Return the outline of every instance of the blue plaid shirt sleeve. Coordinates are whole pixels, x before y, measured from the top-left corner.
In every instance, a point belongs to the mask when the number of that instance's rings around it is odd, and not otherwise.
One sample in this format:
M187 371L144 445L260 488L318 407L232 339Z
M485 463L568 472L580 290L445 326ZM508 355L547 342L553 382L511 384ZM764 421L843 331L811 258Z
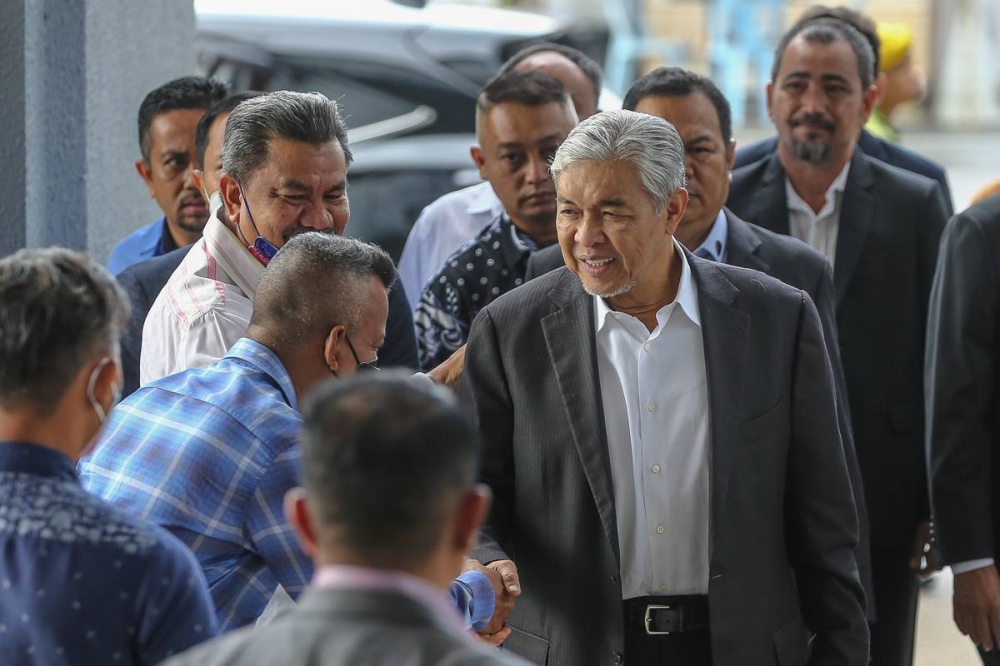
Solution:
M300 485L301 473L301 448L293 447L278 455L260 480L248 508L245 523L245 529L251 543L284 588L293 598L297 598L308 583L313 573L313 562L303 551L296 539L293 528L285 516L283 506L284 497L288 490Z

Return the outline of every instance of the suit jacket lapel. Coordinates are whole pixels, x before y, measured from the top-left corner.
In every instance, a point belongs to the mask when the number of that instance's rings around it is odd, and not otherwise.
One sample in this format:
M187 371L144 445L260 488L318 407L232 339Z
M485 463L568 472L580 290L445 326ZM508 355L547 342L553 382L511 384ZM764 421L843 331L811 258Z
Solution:
M562 269L564 274L549 295L560 309L542 319L542 326L547 349L551 359L573 439L596 504L604 530L620 567L620 555L613 487L598 373L593 301L582 288L577 277L567 269ZM567 340L573 340L576 344L567 344Z
M725 503L737 439L737 428L739 424L750 320L748 315L733 306L740 292L713 264L688 255L699 296L699 307L701 315L711 424L712 469L711 474L711 531L710 548L714 547L714 526L719 524L716 519Z
M728 221L728 232L726 250L726 263L736 266L753 269L769 274L770 266L759 254L761 243L760 239L752 230L748 224L727 209L723 209Z
M838 309L843 299L864 248L866 237L875 207L872 192L874 181L868 160L861 151L855 151L852 160L842 199L834 266L835 296L835 305Z
M773 232L786 235L790 234L790 228L785 187L785 173L776 152L768 157L760 187L754 196L748 211L740 211L746 219Z

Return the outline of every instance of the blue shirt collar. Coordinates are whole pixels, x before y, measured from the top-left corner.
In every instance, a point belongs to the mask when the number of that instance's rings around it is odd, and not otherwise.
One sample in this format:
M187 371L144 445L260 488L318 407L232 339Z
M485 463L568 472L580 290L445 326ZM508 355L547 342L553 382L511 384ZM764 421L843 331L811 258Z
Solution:
M260 343L248 338L240 338L223 358L235 358L251 365L272 378L282 391L289 406L298 412L297 397L290 376L280 360L274 352Z
M702 244L691 253L701 258L706 259L720 263L724 263L726 258L727 241L728 233L728 220L723 209L719 211L718 215L708 235Z
M78 481L74 462L65 454L49 447L27 442L15 441L0 441L0 472L26 473L38 476L51 477L67 480Z
M167 221L165 215L159 219L161 233L160 234L156 246L152 248L153 252L150 256L160 256L178 248L177 244L170 233Z

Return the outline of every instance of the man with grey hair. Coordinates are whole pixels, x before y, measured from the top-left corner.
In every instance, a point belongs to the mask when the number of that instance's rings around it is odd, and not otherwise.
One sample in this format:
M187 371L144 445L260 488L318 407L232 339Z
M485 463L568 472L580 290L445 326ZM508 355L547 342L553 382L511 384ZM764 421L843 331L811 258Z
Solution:
M660 118L628 111L611 111L581 122L557 151L551 169L556 185L558 238L567 264L492 302L477 317L469 339L462 393L477 422L484 445L482 478L492 489L496 500L475 556L485 562L515 558L524 591L510 619L509 649L536 662L558 666L603 661L633 664L815 663L866 664L869 649L863 595L854 558L858 525L838 428L833 383L817 310L807 295L761 273L706 261L689 254L673 237L687 205L683 143L673 126Z
M938 183L869 158L855 143L876 99L871 45L853 27L837 19L825 18L797 24L783 36L776 51L772 80L767 86L768 109L779 136L778 150L766 159L734 171L727 206L743 219L774 232L792 235L823 253L833 266L836 316L850 413L869 517L875 615L872 630L872 663L877 666L907 666L912 663L919 577L935 567L923 441L924 432L923 359L927 314L940 237L947 218L945 201Z
M167 528L191 548L205 572L223 631L255 622L279 587L295 598L311 579L312 561L299 548L282 510L284 494L300 484L302 470L299 401L315 384L332 376L343 377L373 366L383 341L388 307L387 292L396 275L390 256L376 246L334 235L313 232L294 236L274 258L255 289L253 314L246 334L222 359L206 367L187 370L142 387L115 410L94 454L81 463L81 478L85 488L132 514ZM494 590L484 575L474 572L454 584L453 598L471 624L485 626L493 613Z
M43 250L24 250L0 260L0 579L3 583L0 605L0 660L5 664L155 664L216 634L217 622L203 575L189 550L168 532L93 497L82 489L75 469L78 458L93 442L117 400L122 381L117 339L129 315L126 297L110 275L81 253L56 248Z

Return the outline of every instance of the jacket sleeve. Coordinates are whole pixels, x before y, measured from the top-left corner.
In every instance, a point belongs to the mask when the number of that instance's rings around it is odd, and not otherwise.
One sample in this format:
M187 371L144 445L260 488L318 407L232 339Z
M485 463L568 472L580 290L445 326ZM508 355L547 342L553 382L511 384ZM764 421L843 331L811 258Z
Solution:
M961 213L950 222L943 241L931 296L925 362L925 377L927 424L927 457L931 498L939 547L946 564L995 556L992 476L994 447L998 441L996 425L998 338L998 273L990 243L979 221Z

